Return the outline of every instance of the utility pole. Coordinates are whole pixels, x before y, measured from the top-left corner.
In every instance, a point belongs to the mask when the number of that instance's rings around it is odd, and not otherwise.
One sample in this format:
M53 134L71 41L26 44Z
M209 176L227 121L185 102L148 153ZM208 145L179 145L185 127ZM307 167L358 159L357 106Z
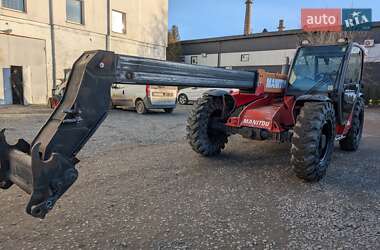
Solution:
M109 51L111 50L111 0L107 0L107 27L106 44L106 50Z
M53 1L54 0L49 0L49 23L50 27L51 43L51 47L52 65L52 76L53 84L52 89L54 90L56 87L56 83L57 79L56 76L56 56L55 37L54 20Z

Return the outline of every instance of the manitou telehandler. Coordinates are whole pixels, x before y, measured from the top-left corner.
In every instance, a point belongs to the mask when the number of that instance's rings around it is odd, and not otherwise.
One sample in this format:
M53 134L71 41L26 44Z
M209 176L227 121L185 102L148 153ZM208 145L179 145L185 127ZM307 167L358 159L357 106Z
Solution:
M271 139L282 142L291 142L291 164L297 176L307 181L318 181L325 175L334 147L334 141L337 140L343 150L354 151L358 148L362 133L364 114L364 105L361 91L362 83L363 61L365 51L359 44L346 42L332 45L317 46L309 45L299 46L288 75L269 73L262 71L248 72L184 64L120 55L105 51L86 52L75 62L62 99L48 120L31 143L21 140L15 145L10 145L5 141L4 129L0 135L0 187L8 190L14 183L32 196L25 211L34 217L43 218L53 207L56 202L77 179L78 173L74 166L80 161L75 157L106 117L110 106L110 88L113 83L128 84L147 84L173 86L191 86L215 88L235 88L241 91L231 93L220 90L208 91L196 104L188 119L187 136L193 150L204 156L212 156L220 153L231 134L239 134L247 138L259 140Z

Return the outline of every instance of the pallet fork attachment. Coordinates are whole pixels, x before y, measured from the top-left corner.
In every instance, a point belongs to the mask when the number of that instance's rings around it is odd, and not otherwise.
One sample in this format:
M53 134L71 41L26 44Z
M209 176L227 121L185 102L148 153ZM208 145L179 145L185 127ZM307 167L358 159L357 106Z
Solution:
M71 187L78 177L78 172L74 166L80 161L75 157L108 115L110 100L110 91L112 83L133 84L144 85L148 83L153 85L228 88L237 88L254 91L257 77L256 72L246 72L183 64L143 58L119 55L105 51L90 51L83 54L74 64L63 98L46 123L41 129L31 144L21 139L14 145L8 145L3 129L0 133L0 188L7 189L15 184L32 196L25 211L33 217L44 218L53 207L59 198Z

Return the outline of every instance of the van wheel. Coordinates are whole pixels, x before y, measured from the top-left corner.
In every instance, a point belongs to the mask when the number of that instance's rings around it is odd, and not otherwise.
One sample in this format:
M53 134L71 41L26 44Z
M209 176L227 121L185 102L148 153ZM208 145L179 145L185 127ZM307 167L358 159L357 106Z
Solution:
M147 113L147 110L143 101L141 100L137 100L136 103L136 112L139 114L143 114Z
M174 109L175 108L167 108L163 110L166 112L164 113L170 113L168 114L173 113Z

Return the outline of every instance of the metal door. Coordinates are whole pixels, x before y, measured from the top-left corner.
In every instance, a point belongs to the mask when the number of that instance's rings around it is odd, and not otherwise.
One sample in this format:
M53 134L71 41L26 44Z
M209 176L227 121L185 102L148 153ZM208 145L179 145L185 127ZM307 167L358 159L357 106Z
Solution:
M22 67L18 66L11 66L11 82L12 90L13 104L19 104L24 105L24 98L23 79L23 72Z

